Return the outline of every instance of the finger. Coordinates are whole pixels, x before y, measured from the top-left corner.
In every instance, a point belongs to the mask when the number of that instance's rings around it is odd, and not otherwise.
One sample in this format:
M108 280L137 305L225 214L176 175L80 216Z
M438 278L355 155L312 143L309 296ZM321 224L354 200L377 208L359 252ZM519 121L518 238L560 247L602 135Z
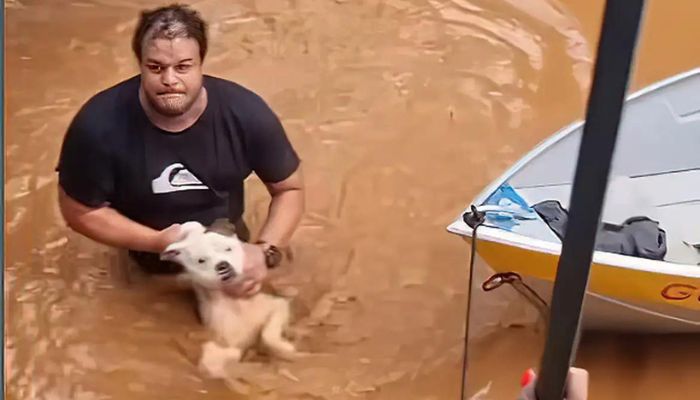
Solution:
M228 283L223 285L223 290L228 294L234 296L240 296L244 294L246 290L246 285L250 281L244 280L240 280Z
M255 283L253 286L248 289L245 293L245 295L249 297L254 295L258 293L260 291L261 287L262 286L258 283Z
M267 270L261 269L259 268L254 270L249 273L251 279L256 282L256 283L261 281L265 278Z
M237 285L223 285L223 292L230 296L238 296L238 292L239 286Z
M259 282L255 281L251 281L247 286L246 284L246 291L251 291L255 290L260 286Z
M569 378L578 381L585 381L587 382L589 378L589 374L587 370L581 368L571 367L569 371Z
M522 375L520 380L520 384L521 390L518 400L535 400L535 392L536 374L532 368L525 371Z
M247 281L245 281L241 286L241 292L245 293L249 291L254 288L255 284L255 281L249 280Z
M531 369L526 370L521 377L520 384L521 388L523 388L527 386L535 379L536 375L533 369L529 368Z
M586 370L572 367L569 372L566 388L567 396L567 400L586 400L588 397L588 389L589 375Z
M184 238L184 233L182 229L181 230L181 225L176 223L177 224L173 224L166 229L166 234L168 238L174 241L176 241Z

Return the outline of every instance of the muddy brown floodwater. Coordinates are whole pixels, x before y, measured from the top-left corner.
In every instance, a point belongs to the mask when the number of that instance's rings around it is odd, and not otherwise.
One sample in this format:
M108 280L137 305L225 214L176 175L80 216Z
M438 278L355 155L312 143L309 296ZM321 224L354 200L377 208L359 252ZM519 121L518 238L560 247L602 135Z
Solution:
M233 79L261 93L278 113L305 162L309 189L308 211L293 242L295 257L275 284L293 289L297 325L307 329L300 345L322 355L294 364L253 364L239 372L246 381L236 387L202 379L193 364L204 334L196 321L188 294L164 281L135 275L128 285L120 274L118 253L69 232L57 211L54 167L65 128L80 105L94 93L136 72L128 41L139 9L161 3L135 0L6 0L6 235L7 394L9 399L230 399L236 389L261 399L458 399L468 247L444 228L482 187L546 136L583 114L603 0L257 0L192 2L211 22L211 50L205 72ZM624 337L602 334L585 335L578 361L592 372L591 399L699 399L700 346L694 338ZM633 86L637 88L700 64L700 4L695 0L649 1ZM540 334L523 328L517 335L502 334L478 349L474 386L493 379L513 385L493 386L492 399L513 399L521 371L538 362ZM246 220L258 228L266 210L263 187L253 178L248 183Z

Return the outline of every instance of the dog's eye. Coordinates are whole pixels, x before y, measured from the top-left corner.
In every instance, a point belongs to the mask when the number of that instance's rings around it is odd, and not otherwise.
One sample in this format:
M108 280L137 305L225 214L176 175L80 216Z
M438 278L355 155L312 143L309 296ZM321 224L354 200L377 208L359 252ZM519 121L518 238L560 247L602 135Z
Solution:
M205 259L203 258L201 258L197 261L201 264L205 262Z
M227 247L225 251L232 251L232 250L229 246L228 249Z

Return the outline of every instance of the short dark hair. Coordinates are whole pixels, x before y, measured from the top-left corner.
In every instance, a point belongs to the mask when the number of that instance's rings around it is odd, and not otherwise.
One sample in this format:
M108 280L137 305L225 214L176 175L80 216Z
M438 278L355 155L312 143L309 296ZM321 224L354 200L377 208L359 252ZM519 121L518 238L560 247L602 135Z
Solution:
M142 53L144 40L160 38L168 39L183 38L193 38L199 43L199 54L202 61L203 61L207 52L208 45L207 30L207 24L202 18L200 14L186 5L178 4L171 4L171 5L158 8L151 10L142 11L132 39L132 48L139 62L142 62Z

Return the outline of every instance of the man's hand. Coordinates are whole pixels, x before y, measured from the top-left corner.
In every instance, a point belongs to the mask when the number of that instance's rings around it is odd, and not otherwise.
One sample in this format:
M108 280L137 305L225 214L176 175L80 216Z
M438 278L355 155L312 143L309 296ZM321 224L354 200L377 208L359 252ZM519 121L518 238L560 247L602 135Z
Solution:
M567 382L565 388L565 400L586 400L588 397L588 391L589 373L584 369L572 367L569 370ZM519 400L536 400L535 394L536 376L533 370L528 370L523 377L523 382L521 382L523 388Z
M233 297L250 297L256 294L260 291L263 282L266 277L268 272L265 260L263 246L246 243L242 243L244 255L243 275L233 280L229 283L224 285L224 292Z
M182 232L180 224L174 224L162 230L157 232L153 237L152 242L152 251L156 253L160 253L164 251L169 245L183 238L184 232Z

